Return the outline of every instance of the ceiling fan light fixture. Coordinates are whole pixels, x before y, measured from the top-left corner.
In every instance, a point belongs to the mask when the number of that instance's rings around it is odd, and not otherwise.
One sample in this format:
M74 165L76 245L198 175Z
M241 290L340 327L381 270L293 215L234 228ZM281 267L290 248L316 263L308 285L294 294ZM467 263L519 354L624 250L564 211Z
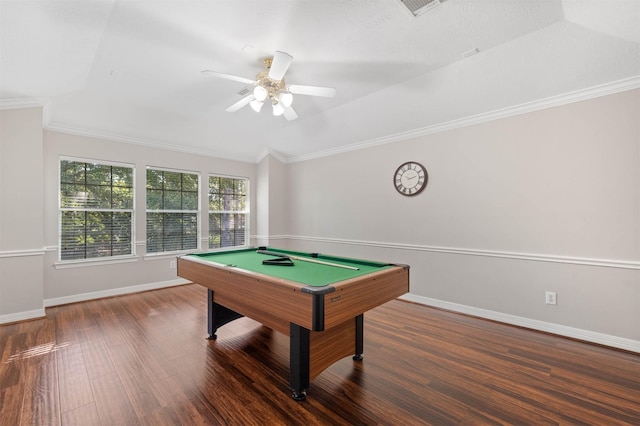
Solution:
M261 102L265 100L268 94L268 91L263 87L259 85L256 85L253 92L255 99Z
M293 99L293 95L289 92L280 92L278 96L279 103L282 104L284 108L287 108L291 106Z
M205 69L201 72L214 77L247 84L239 94L244 97L226 109L227 112L235 112L249 104L253 110L257 112L261 111L263 104L267 102L271 103L273 116L284 116L288 121L295 120L298 116L291 106L293 101L293 95L303 95L329 97L333 97L337 94L334 88L314 86L294 85L287 85L284 77L294 57L285 52L277 51L273 57L263 59L266 69L257 73L254 80ZM441 2L446 0L410 0L417 1Z
M250 104L251 108L256 112L260 112L261 109L264 103L264 102L257 99L255 99L250 102Z
M273 115L275 116L279 116L283 114L284 112L284 107L279 103L273 103Z

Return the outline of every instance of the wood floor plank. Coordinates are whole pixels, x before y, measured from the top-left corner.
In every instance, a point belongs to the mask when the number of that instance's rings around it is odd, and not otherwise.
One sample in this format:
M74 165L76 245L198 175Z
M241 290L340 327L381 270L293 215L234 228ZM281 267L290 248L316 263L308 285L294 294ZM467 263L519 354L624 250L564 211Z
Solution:
M289 338L245 317L218 329L218 340L206 340L206 290L196 284L51 308L47 309L47 319L0 326L0 424L127 425L237 425L382 425L391 424L420 425L479 424L483 425L544 424L575 425L640 425L640 355L577 341L401 301L392 301L365 314L364 360L356 363L348 357L332 365L311 382L306 401L292 401L288 384Z
M96 408L101 424L110 425L135 425L139 424L138 418L126 392L126 390L117 374L110 374L93 378L91 381L93 394L97 396L95 402Z
M60 378L59 377L60 408L63 413L92 403L94 399L88 374L86 368L82 348L79 343L74 343L60 348L56 351L57 359L57 366Z
M21 380L25 385L20 420L20 425L60 425L60 413L56 345L55 339L54 322L49 319L36 321L26 325L34 327L33 332L28 334L28 349L21 352L20 356L26 361L21 370Z
M99 425L101 424L95 403L92 402L88 404L61 413L61 426L76 426Z
M27 349L26 342L26 333L16 333L17 334L13 335L7 333L3 336L0 336L2 344L0 355L0 364L3 368L0 368L0 390L18 385L20 381L20 365L26 363L22 361L22 352ZM16 328L12 326L6 326L9 328Z
M139 358L133 347L129 345L120 345L109 349L110 353L124 389L134 410L139 418L145 417L147 413L151 412L157 407L166 405L165 401L157 396L161 393L156 390L155 382L152 377L148 375L143 366L143 362Z
M81 340L80 344L87 374L90 379L100 376L117 373L109 354L107 340L106 342L100 328L87 328L80 331Z
M21 423L22 408L25 391L25 386L24 382L22 382L12 386L0 388L0 424L5 425L20 425Z

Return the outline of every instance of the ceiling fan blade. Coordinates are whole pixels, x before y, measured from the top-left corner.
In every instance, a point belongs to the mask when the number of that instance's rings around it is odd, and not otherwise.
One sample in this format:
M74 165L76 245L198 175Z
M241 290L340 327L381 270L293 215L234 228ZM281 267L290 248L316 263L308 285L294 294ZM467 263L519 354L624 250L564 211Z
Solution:
M286 119L289 121L295 120L298 116L296 112L291 108L293 107L288 107L284 109L284 113L283 113Z
M270 79L278 81L281 80L291 64L293 59L293 57L285 52L277 51L274 56L272 62L268 75Z
M291 93L296 94L315 96L330 97L334 97L336 94L336 89L334 88L313 86L295 85L288 85L288 88Z
M235 112L251 102L251 101L255 99L254 95L250 94L229 107L224 111L231 112Z
M225 79L239 82L249 84L255 84L255 80L245 78L237 76L221 73L210 70L203 70L202 73L203 74L217 78Z

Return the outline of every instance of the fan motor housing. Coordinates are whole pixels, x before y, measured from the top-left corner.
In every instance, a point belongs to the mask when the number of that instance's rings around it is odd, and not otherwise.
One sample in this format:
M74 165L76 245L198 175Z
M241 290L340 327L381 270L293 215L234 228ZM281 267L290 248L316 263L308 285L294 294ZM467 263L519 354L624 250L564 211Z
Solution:
M277 92L285 90L286 85L284 79L280 80L274 80L268 77L268 71L260 71L256 76L256 84L266 89L270 98L277 97ZM265 62L266 65L266 59Z

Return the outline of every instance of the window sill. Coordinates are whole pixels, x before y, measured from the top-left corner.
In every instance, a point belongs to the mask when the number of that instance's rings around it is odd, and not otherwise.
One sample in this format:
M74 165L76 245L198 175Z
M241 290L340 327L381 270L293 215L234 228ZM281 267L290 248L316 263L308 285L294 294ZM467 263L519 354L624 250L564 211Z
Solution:
M179 256L192 254L196 253L215 252L220 252L238 250L249 248L251 247L247 245L238 246L219 248L212 248L198 249L179 251L147 254L143 256L145 261L161 260L166 259L175 258Z
M144 255L144 261L152 260L150 261L156 260L160 260L172 258L176 258L177 256L186 255L199 252L202 250L196 249L192 250L178 251L171 252L153 253Z
M53 265L55 269L61 269L76 268L85 267L100 266L114 264L132 263L138 261L138 257L134 255L129 256L124 256L104 258L98 258L64 261L55 262Z

